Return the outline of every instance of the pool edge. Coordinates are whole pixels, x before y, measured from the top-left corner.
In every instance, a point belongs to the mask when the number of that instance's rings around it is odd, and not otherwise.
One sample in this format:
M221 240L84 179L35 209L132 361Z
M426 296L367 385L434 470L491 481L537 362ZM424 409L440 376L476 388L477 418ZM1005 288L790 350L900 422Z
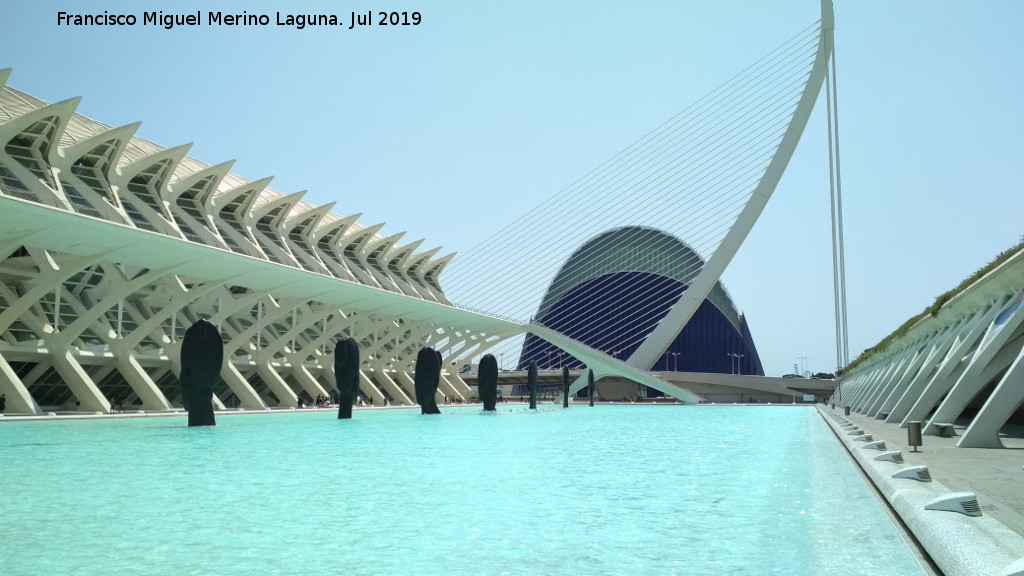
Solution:
M910 479L892 478L893 474L908 467L905 463L874 460L881 452L864 450L864 444L857 441L841 427L842 417L816 404L818 412L869 479L943 573L947 576L972 576L983 574L998 576L1011 576L1024 573L1024 537L990 516L970 517L954 512L925 509L925 504L954 492L935 480L925 483Z

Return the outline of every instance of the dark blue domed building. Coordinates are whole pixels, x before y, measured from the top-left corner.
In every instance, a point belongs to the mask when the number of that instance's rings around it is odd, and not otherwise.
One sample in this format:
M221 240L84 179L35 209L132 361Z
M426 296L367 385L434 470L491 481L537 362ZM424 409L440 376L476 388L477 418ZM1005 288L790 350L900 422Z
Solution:
M533 320L621 360L627 359L654 329L704 266L703 259L682 241L659 230L641 227L624 227L605 232L588 241L570 256L551 283ZM677 371L763 375L763 369L745 318L738 311L720 283L716 283L691 319L653 366L645 367L653 371ZM540 338L527 334L518 365L523 369L534 359L540 369L556 369L563 365L582 369L581 363Z

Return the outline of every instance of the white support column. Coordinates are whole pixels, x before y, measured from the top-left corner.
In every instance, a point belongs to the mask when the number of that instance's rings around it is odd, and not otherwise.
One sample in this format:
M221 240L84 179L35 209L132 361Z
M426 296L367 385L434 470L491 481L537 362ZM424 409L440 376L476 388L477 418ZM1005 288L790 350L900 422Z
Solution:
M62 268L58 269L48 255L41 256L30 250L41 272L33 285L12 302L8 297L8 307L0 312L0 331L6 330L11 324L37 304L45 296L76 274L100 261L100 257L83 258L73 262L66 261L62 263Z
M396 371L394 379L382 371L376 371L364 376L370 378L380 386L386 389L394 401L407 406L416 405L413 382L407 373L400 371ZM413 391L411 394L406 392L397 382L403 381L409 390Z
M314 399L321 394L326 394L326 390L321 387L301 366L302 359L294 351L296 338L319 321L320 315L313 312L306 302L297 302L294 306L290 306L291 314L290 328L285 334L281 334L277 340L264 347L260 354L270 359L275 354L282 351L292 365L292 371L303 390ZM302 314L300 321L298 313L301 308Z
M967 368L970 354L975 353L991 321L999 312L1001 305L995 305L983 316L979 316L977 321L963 339L953 345L939 370L925 388L920 396L916 398L901 422L901 427L907 427L909 421L925 421L927 416L958 380Z
M7 395L7 408L10 413L20 413L41 414L42 411L13 369L0 354L0 393Z
M93 381L67 348L51 348L50 358L53 362L54 367L68 386L80 404L79 411L86 411L108 413L111 407L109 400L105 398Z
M264 410L268 408L259 396L237 369L231 364L230 360L226 359L221 371L221 377L238 398L242 408L249 410Z
M888 388L898 382L907 369L915 356L912 350L900 354L898 361L893 362L883 378L877 379L862 398L858 412L872 417L871 409L877 399L878 400Z
M465 398L475 397L472 390L459 375L458 373L450 373L445 376L452 385L455 390Z
M385 367L390 361L390 352L385 351L384 347L385 343L394 343L393 348L397 353L397 338L390 335L391 331L395 326L387 319L372 316L364 319L353 336L356 340L369 339L371 343L364 351L360 351L365 363L371 367L365 374L369 382L376 383L376 387L385 388L393 401L404 406L416 406L416 386L411 384L412 380L401 378L405 374L401 370L393 369L389 374ZM419 353L419 346L415 349Z
M327 389L323 386L313 377L302 363L298 354L292 354L289 358L292 368L291 367L292 374L302 387L311 397L315 399L317 395L329 395Z
M144 410L157 411L173 410L173 407L148 374L131 353L123 351L115 352L115 364L117 369L142 401Z
M439 383L437 395L441 397L435 400L440 404L444 404L444 397L449 397L453 399L458 398L462 398L464 402L466 399L463 395L458 392L442 372L439 379Z
M359 371L359 377L360 383L359 387L365 396L371 398L374 405L379 405L383 406L385 402L385 397L384 395L373 381L362 371Z
M842 401L846 394L847 387L852 383L855 383L862 376L859 374L850 378L841 378L837 377L837 386L832 395L829 397L828 402L838 405L843 405Z
M854 388L850 390L847 398L844 404L850 406L852 410L856 411L856 407L867 393L875 384L879 380L885 378L892 368L891 359L876 367L860 381L857 384Z
M163 333L162 324L169 319L172 321L172 332L166 335L172 342L176 338L173 329L176 322L176 315L182 310L213 291L223 287L224 281L208 282L200 287L185 290L173 276L169 276L164 283L175 294L170 301L148 318L138 323L137 329L122 338L129 350L134 349L147 335L156 337Z
M983 311L979 311L959 333L951 344L945 356L932 377L920 384L920 390L908 390L897 403L886 422L891 423L900 422L901 427L907 427L909 421L923 421L934 406L962 373L966 366L962 361L968 350L972 349L983 335L986 327L1002 306L1003 301L993 303Z
M1024 338L1019 328L1015 337L994 352L990 360L981 368L969 365L949 393L936 410L934 415L922 429L922 433L932 435L937 433L936 423L950 423L958 419L970 402L997 376L1011 365L1020 352L1024 342Z
M353 332L356 324L363 319L360 315L350 312L347 316L341 309L331 312L333 319L329 325L324 326L323 333L316 339L308 343L305 348L298 352L297 356L303 359L312 356L316 356L323 370L325 382L322 383L325 391L332 392L336 390L336 376L333 363L334 358L333 349L325 350L325 354L317 356L317 352L336 336L346 331ZM359 387L361 393L376 405L383 405L385 401L385 396L374 382L360 368ZM360 355L364 357L367 355L367 350L360 350ZM293 357L293 366L298 365Z
M222 411L227 410L227 408L216 394L213 394L212 400L213 406L215 410Z
M256 359L256 371L274 394L278 397L278 407L291 408L297 407L298 403L298 397L290 387L271 365L271 360L269 356L265 358Z
M1024 401L1024 348L1016 356L1009 369L1000 380L995 389L965 432L957 442L957 447L988 448L1000 448L1004 447L999 437L999 431L1014 412Z
M942 337L945 331L941 331L930 336L922 343L915 346L917 351L899 377L892 379L890 384L880 391L866 413L870 416L878 419L884 403L899 390L904 389L909 382L917 375L925 361L931 357L936 341Z
M880 418L883 413L889 414L883 419L887 422L898 422L902 417L894 416L901 402L908 394L913 395L919 393L923 388L926 382L938 371L950 348L955 341L958 334L970 324L971 316L965 316L955 324L950 326L935 343L921 367L902 389L896 389L883 404L879 412ZM907 408L911 405L907 403Z
M856 413L864 413L868 399L872 392L874 392L881 383L887 381L903 364L905 360L904 354L900 354L888 361L883 369L878 371L874 378L862 388L851 407Z
M866 389L870 387L877 379L882 378L890 367L889 360L878 364L859 376L851 379L843 384L842 397L842 405L847 406L854 410L858 401L865 393Z
M73 323L66 327L55 336L55 343L62 347L67 347L76 339L80 337L88 328L103 317L107 311L116 307L120 312L124 298L140 289L150 285L169 272L166 270L153 270L128 280L121 274L119 267L104 265L106 276L110 281L111 289L101 300L86 308L80 303L75 302L86 309L81 310L75 305L77 316ZM118 338L123 336L119 326L114 328ZM121 316L119 311L118 319L120 324Z
M238 299L229 306L224 307L210 320L217 323L240 309L251 307L254 302L263 305L267 299L272 308L263 311L251 325L234 336L224 345L224 354L226 358L231 358L237 350L247 347L254 361L256 371L278 399L278 407L297 407L297 396L270 364L273 358L273 354L265 354L259 346L262 331L268 325L289 314L294 306L303 305L302 301L292 301L289 306L275 300L271 295L265 294L253 299L247 297ZM246 401L236 388L240 388L246 394L245 387L259 399L251 387L234 366L230 366L230 370L221 370L225 381L242 401L244 407L249 408ZM256 338L256 350L248 348ZM264 402L260 399L261 408L267 408ZM226 366L230 365L230 361L226 361Z
M901 393L918 375L924 368L933 355L935 339L940 336L936 334L923 345L899 378L895 380L879 394L867 413L871 417L878 419L884 419L883 413L887 412L887 405L890 406Z
M1018 329L1024 320L1024 313L1020 309L1020 296L1009 303L992 322L964 372L957 380L928 423L922 430L922 434L935 434L937 429L933 424L952 422L958 417L964 408L980 391L994 375L990 370L987 380L985 373L997 355L1018 333Z

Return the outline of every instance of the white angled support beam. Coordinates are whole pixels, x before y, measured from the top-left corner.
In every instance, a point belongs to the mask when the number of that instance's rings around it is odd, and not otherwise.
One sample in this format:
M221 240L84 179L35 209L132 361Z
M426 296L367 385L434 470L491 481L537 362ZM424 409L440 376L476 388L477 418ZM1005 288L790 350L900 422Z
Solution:
M626 363L644 370L650 370L685 326L717 282L762 212L786 169L806 126L825 79L832 50L832 35L834 28L834 18L831 0L821 0L821 32L814 62L806 84L789 125L764 173L736 220L715 251L705 264L698 275L661 320L657 326L629 357Z
M874 374L870 380L865 382L850 404L852 410L858 413L864 412L868 401L872 394L884 383L889 381L900 368L906 360L905 354L902 354L886 363L885 367Z
M333 380L328 387L326 382L321 382L312 376L305 366L301 365L298 355L289 355L289 360L291 364L291 374L304 390L313 398L320 394L330 396L329 390L336 388L335 382Z
M362 371L359 372L360 389L364 395L372 399L374 405L384 405L386 400L384 394L376 384ZM333 369L331 371L333 375Z
M952 346L940 369L927 385L921 395L916 398L901 422L901 427L907 427L909 421L925 421L927 416L952 387L968 366L964 359L972 351L977 349L978 343L984 335L989 324L1003 306L1001 301L998 305L993 306L970 327L962 340Z
M433 400L439 404L444 404L444 397L457 398L462 398L462 396L452 383L444 377L444 374L441 374L437 381L437 396L439 397ZM464 397L463 400L467 400Z
M50 357L53 362L54 367L68 386L80 404L80 410L105 413L110 411L111 407L109 400L105 398L96 385L67 348L52 351Z
M117 369L143 403L143 409L164 411L173 409L171 404L129 350L120 350L115 352Z
M1003 445L999 437L999 431L1017 408L1024 402L1024 348L1017 355L1009 369L1000 380L996 387L970 425L957 442L958 447L988 448L1002 448Z
M43 412L12 368L2 356L0 356L0 393L7 395L7 408L10 413L33 413L38 414Z
M269 356L256 360L256 370L263 381L278 399L278 407L293 408L297 407L298 403L298 397L281 376L271 365L271 358Z
M972 356L967 367L957 380L922 431L925 434L936 434L934 423L954 422L959 416L970 401L985 387L996 372L1007 366L1015 355L1008 357L1003 350L1019 334L1018 329L1024 321L1024 306L1020 305L1024 292L1015 299L1010 301L988 327L984 337ZM1003 360L997 363L1001 354ZM1021 343L1017 343L1018 350Z
M127 297L136 291L155 282L167 274L168 270L151 270L130 280L125 279L119 272L107 270L107 275L115 274L116 278L111 278L113 289L99 301L80 313L71 325L65 327L53 337L52 345L56 348L65 349L110 310L115 308ZM116 268L109 265L107 268Z
M382 371L368 374L361 373L364 377L368 378L372 375L372 381L376 383L379 387L386 389L394 401L401 405L411 406L416 404L414 390L414 385L411 377L405 372L401 371L393 372L396 378L392 378L386 373ZM405 385L405 389L397 383L402 381Z
M942 334L934 334L922 343L914 346L915 351L904 369L899 372L882 388L878 392L865 412L868 416L877 418L885 401L893 394L895 390L903 388L918 372L925 361L930 357L933 344L935 340L941 338Z
M264 410L268 408L261 398L241 374L236 367L231 364L230 360L226 359L221 370L221 376L225 383L229 387L239 400L241 407L248 410Z
M887 382L897 373L907 360L907 353L905 352L896 356L888 361L876 371L870 379L866 381L846 404L850 406L852 410L860 413L864 412L869 398L883 382Z
M970 367L965 373L936 410L933 416L923 429L923 433L931 435L938 433L934 423L943 423L956 421L975 397L984 389L994 382L999 375L1008 369L1018 356L1024 346L1024 336L1018 328L1018 336L1001 347L984 368L979 372L975 372L973 376L967 376L971 372Z
M984 312L980 312L963 318L949 329L940 342L933 349L929 357L915 376L908 383L906 387L896 390L883 405L880 412L889 414L883 419L889 423L900 422L912 404L911 398L916 398L923 390L929 380L941 370L945 364L948 353L962 331L969 328L973 320Z
M454 389L466 399L470 399L473 395L472 390L457 373L451 373L441 376L448 380Z

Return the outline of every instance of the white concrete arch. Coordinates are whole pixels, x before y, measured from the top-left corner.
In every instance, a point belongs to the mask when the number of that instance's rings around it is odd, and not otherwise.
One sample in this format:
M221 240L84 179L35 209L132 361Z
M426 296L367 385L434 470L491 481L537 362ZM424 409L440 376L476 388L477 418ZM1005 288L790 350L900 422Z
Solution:
M194 198L198 205L205 210L209 207L209 202L217 191L219 186L235 163L234 159L207 167L171 182L167 186L167 200L173 203L184 193L208 178L213 178L210 182L204 185L195 193Z
M293 212L284 222L282 228L282 239L289 247L293 255L300 260L302 265L308 269L325 274L334 275L332 271L322 260L313 247L315 243L309 239L320 223L330 212L336 204L335 201L325 205L317 207L310 206L298 207Z
M218 189L220 184L227 175L234 161L229 161L213 166L209 166L168 184L166 198L171 212L186 238L191 241L218 247L227 250L231 250L218 230L214 217L207 209L207 202Z
M268 177L262 179L248 182L232 189L211 195L207 200L205 205L208 213L213 215L218 232L232 250L265 260L268 259L254 238L246 223L249 207L257 196L265 189L273 177Z
M343 259L348 267L359 279L361 283L383 289L388 289L381 284L366 261L366 256L363 250L365 243L373 238L385 224L380 223L367 227L349 226L346 230L345 234L339 237L335 244L335 251L338 256Z
M296 204L301 201L306 192L302 191L271 200L253 207L243 221L249 226L252 233L257 239L264 251L271 259L288 266L301 267L297 259L283 238L284 223Z
M109 145L100 152L101 159L96 167L99 171L98 175L104 179L108 187L113 185L112 181L117 174L118 161L122 156L128 143L134 136L141 124L136 122L103 132L86 139L81 140L72 145L59 148L57 157L52 165L62 172L72 172L72 166L105 145ZM109 201L114 202L116 198L110 197Z
M34 110L0 125L0 165L12 173L17 182L9 182L7 177L2 179L0 190L5 195L17 197L71 211L71 204L58 189L52 163L59 158L57 153L61 135L79 103L81 98L73 98ZM42 134L31 133L38 126L43 126Z
M176 237L184 237L168 207L167 196L167 185L174 170L191 147L191 143L164 150L150 156L138 159L118 169L111 180L112 188L120 200L121 207L136 227Z
M310 232L309 237L310 246L323 263L332 271L333 275L344 280L359 282L360 280L357 275L341 254L341 249L339 245L340 240L345 234L347 229L359 218L361 214L355 214L347 217L330 220L325 222L325 218Z
M441 289L439 279L441 272L449 265L456 255L456 253L450 253L427 263L422 266L422 278L428 285L440 291Z
M361 252L365 254L364 261L369 272L373 274L379 284L387 289L407 294L416 292L409 290L395 278L388 274L385 261L386 255L406 233L400 232L386 237L368 237L361 248Z

